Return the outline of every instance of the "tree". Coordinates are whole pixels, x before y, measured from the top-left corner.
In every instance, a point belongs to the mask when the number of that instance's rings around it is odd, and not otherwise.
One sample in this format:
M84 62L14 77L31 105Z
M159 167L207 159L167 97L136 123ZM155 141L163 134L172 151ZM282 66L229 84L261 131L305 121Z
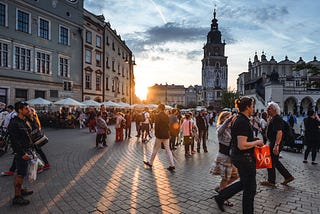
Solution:
M302 63L300 63L295 66L295 70L299 71L302 70L307 69L311 77L316 77L320 78L320 68L316 66L311 64L307 64L304 62ZM312 81L308 82L310 83L306 83L307 88L308 87L311 87L320 88L320 82L319 80L316 80Z
M235 107L234 106L234 104L235 100L239 98L239 93L234 90L229 89L227 90L222 92L221 103L222 107L231 108Z

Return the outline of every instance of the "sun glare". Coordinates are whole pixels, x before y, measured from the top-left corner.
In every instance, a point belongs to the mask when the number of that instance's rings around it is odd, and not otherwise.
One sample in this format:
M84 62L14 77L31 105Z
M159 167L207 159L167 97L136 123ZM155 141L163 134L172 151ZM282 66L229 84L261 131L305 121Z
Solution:
M135 90L136 96L140 98L142 100L146 100L148 90L148 86L144 85L140 83L141 84L136 84L135 86Z

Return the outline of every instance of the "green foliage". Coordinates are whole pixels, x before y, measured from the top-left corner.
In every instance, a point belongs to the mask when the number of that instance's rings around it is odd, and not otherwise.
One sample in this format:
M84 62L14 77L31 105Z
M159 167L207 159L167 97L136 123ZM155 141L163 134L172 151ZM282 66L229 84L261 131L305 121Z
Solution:
M234 108L234 104L235 100L239 98L239 93L234 90L232 90L228 89L228 90L222 92L221 103L221 104L223 108L225 107L230 108Z
M300 63L295 66L295 70L299 71L302 70L307 69L311 77L319 77L320 79L320 68L311 64L307 64L303 62L304 63ZM319 80L317 81L312 81L306 84L307 87L311 87L320 88L320 82Z

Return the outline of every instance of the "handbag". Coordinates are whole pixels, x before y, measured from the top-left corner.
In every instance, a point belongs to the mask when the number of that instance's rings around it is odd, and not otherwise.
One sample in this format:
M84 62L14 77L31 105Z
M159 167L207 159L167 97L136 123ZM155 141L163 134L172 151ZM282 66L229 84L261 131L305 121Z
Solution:
M34 145L38 147L39 148L48 143L48 138L40 129L39 131L36 138L34 140Z
M255 147L254 150L254 155L256 162L256 169L268 168L272 168L272 161L270 152L270 148L269 145L265 145L261 147Z

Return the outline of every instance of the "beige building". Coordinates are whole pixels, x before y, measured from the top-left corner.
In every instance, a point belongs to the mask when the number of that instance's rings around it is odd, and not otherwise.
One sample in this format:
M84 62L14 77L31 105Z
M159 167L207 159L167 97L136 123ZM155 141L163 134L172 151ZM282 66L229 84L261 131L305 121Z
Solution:
M116 30L113 30L109 22L105 22L105 19L103 15L98 16L84 10L84 47L83 86L83 100L92 99L101 102L111 100L117 102L121 101L131 104L134 102L134 90L135 84L134 79L133 68L135 64L134 58L130 49L126 45L119 35L117 35Z
M185 87L182 85L173 85L175 84L170 85L166 84L165 85L159 84L161 85L156 84L153 86L148 88L147 101L148 103L159 104L157 103L162 103L167 105L174 106L179 105L184 106L186 105L185 98Z

